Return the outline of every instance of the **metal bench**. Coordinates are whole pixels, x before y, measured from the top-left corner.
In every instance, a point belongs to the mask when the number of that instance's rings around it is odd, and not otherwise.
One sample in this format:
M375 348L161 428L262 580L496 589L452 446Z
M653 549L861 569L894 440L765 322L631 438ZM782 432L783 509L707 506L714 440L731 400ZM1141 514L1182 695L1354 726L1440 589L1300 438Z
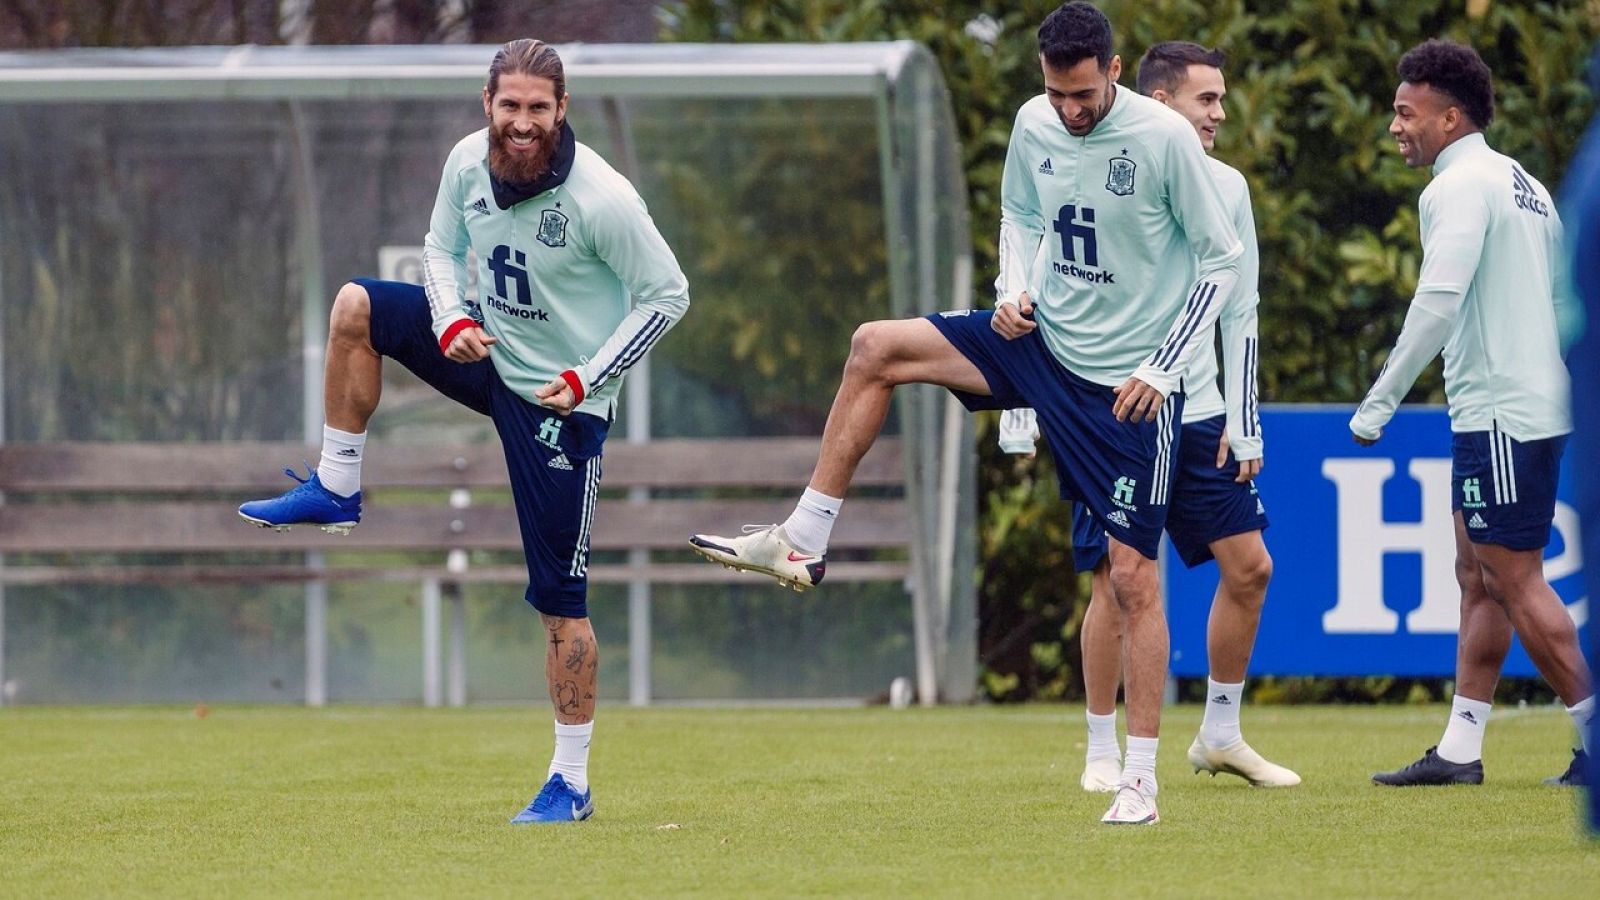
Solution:
M64 443L0 445L0 618L7 584L175 584L298 582L307 583L307 703L326 703L325 583L337 579L419 582L423 587L424 703L465 702L463 582L524 582L527 570L506 560L472 565L474 551L516 554L522 547L499 445L372 445L363 472L364 522L346 537L304 527L281 533L249 526L234 511L241 499L269 495L290 486L276 466L286 460L316 459L319 450L296 443ZM782 521L809 475L819 446L814 438L612 441L606 446L602 499L595 512L591 549L619 560L590 564L592 582L630 584L630 700L648 703L648 614L651 583L716 583L755 577L684 557L687 536L696 529L727 529L746 523ZM834 533L828 581L908 580L913 530L905 499L903 449L898 439L884 439L862 462L854 486L863 489ZM439 670L442 607L447 600L452 608L447 687ZM401 566L373 563L369 552L405 551L414 561ZM139 562L143 554L178 554L193 562ZM0 683L4 680L3 623L0 619ZM305 554L292 564L282 562L285 550Z

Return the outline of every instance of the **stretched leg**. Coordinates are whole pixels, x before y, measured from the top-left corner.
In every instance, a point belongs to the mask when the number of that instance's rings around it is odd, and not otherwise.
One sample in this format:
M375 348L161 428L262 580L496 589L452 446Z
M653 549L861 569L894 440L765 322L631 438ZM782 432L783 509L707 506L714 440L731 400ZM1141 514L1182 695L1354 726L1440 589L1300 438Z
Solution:
M868 322L857 329L825 429L819 458L808 487L790 517L780 525L741 536L693 535L689 543L702 556L731 568L764 573L799 592L817 585L825 574L827 544L847 487L860 461L874 443L887 415L894 386L907 383L929 383L983 396L991 394L981 371L926 319Z
M276 498L247 502L238 509L242 517L256 524L281 530L298 525L314 525L334 533L347 533L360 522L361 506L360 484L367 423L377 406L381 391L381 357L373 347L371 325L371 298L363 285L351 283L342 286L333 303L325 352L323 449L316 470L298 487Z
M325 360L324 385L325 422L328 426L345 432L362 433L379 402L381 391L381 357L373 348L371 341L371 303L366 289L359 284L347 283L337 292L331 313Z
M878 437L888 412L894 386L910 383L930 383L978 395L989 395L988 384L978 368L925 319L871 321L859 327L852 337L850 353L825 426L820 454L808 487L830 497L843 498L859 462Z

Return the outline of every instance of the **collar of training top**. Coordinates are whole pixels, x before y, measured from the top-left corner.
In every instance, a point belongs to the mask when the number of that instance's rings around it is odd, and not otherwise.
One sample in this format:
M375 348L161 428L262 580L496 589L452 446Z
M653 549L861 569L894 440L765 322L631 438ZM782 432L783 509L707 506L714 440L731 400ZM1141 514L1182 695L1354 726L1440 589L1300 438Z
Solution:
M490 172L490 180L496 203L504 211L519 203L562 185L570 175L575 156L575 135L569 124L564 119L560 129L559 144L548 171L541 177L530 183L514 183L501 181Z

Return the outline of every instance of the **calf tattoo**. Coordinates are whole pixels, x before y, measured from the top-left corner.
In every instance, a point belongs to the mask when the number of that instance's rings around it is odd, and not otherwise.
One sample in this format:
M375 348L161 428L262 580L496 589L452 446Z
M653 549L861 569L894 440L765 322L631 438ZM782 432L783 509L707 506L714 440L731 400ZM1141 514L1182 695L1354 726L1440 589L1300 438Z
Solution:
M582 668L590 649L588 643L582 638L574 638L568 655L563 666L570 672L577 673Z
M567 715L575 715L579 712L580 700L580 693L575 682L571 681L566 681L553 686L558 711Z

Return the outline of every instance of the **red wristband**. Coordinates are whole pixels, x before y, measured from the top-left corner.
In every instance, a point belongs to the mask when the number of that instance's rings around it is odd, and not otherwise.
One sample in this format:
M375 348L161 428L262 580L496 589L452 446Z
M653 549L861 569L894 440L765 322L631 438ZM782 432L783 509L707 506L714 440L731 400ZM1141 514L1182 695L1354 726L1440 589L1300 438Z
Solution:
M564 380L574 393L574 400L573 404L574 408L582 403L585 395L581 380L575 371L571 369L561 372L560 377Z
M469 318L463 318L452 323L441 336L439 342L441 353L445 353L456 336L469 327L479 327L477 322Z

